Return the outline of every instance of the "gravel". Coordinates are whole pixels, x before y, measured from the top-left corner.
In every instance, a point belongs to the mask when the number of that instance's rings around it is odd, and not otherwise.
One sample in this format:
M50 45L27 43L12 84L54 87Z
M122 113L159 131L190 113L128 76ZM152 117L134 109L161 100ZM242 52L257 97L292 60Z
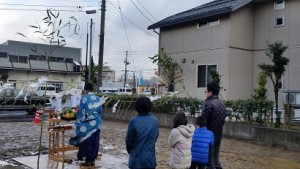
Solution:
M224 138L222 141L221 150L221 161L223 165L223 168L238 169L300 169L300 152L290 151L285 150L279 147L271 147L253 144L244 140L240 140ZM23 156L28 156L37 155L38 151L40 135L40 125L36 125L31 122L16 122L14 123L0 123L0 135L1 133L0 142L0 160L8 162L15 165L14 169L20 168L21 169L26 169L27 167L17 163L12 158ZM107 153L116 156L128 156L125 149L125 141L124 143L127 127L127 123L111 121L104 121L101 133L101 142L100 149L101 153ZM157 169L164 169L168 168L168 162L170 151L167 141L170 131L168 128L161 128L159 137L156 146L157 154L156 152L158 166ZM43 127L41 154L48 154L48 138L47 123ZM72 133L68 132L66 137L69 137Z

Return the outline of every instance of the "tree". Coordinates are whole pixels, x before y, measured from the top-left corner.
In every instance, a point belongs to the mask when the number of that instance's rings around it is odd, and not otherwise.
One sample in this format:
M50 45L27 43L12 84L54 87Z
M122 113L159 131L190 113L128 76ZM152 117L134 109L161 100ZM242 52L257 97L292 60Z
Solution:
M280 125L280 113L278 110L278 94L279 90L282 86L281 79L284 74L285 70L285 66L289 64L289 59L283 56L282 56L288 47L284 45L281 41L279 41L272 44L268 43L268 47L266 50L266 54L271 60L273 64L264 64L266 63L259 64L259 66L266 74L271 80L273 85L275 97L275 104L276 122L275 127L279 127Z
M38 38L44 42L44 43L49 45L49 48L43 49L43 51L39 51L39 49L34 45L30 48L32 52L36 53L36 54L45 56L48 63L48 71L50 71L49 57L53 55L52 54L57 48L62 47L66 45L66 39L74 35L79 35L78 33L80 29L80 27L78 23L76 18L74 16L70 17L68 21L64 22L62 18L60 16L59 12L54 12L50 9L47 9L45 18L43 18L41 23L37 23L34 25L28 25L33 29L33 33L37 35ZM65 31L66 29L69 34L67 38L64 36L61 34L65 34L64 29ZM18 32L16 33L26 38L28 37L23 34Z
M90 79L90 83L92 83L94 87L97 87L97 83L98 77L97 75L98 71L97 73L98 68L98 64L96 67L93 60L93 57L91 57L91 65L90 70L91 68L90 74L91 72Z
M182 69L180 67L171 57L167 55L163 48L162 48L158 54L152 57L149 57L152 61L154 64L158 64L160 66L161 70L161 78L157 80L166 86L168 90L168 92L174 92L175 90L175 84L178 83L182 83L183 81Z
M255 110L255 112L257 112L256 122L257 122L261 125L266 122L268 116L268 112L273 106L273 101L269 101L267 98L266 93L267 95L267 90L265 86L266 86L267 82L267 76L265 72L263 71L261 72L260 72L257 79L258 87L254 89L254 93L252 96L253 101L254 99L255 106L254 104Z
M219 85L220 89L221 90L227 91L226 90L226 88L225 90L221 83L221 79L222 75L220 75L218 71L214 70L212 70L209 72L212 78L212 81L215 83Z

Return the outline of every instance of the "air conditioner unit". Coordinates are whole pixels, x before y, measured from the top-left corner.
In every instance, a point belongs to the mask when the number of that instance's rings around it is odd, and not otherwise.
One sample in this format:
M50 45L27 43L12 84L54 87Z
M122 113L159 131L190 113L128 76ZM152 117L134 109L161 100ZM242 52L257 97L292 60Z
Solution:
M284 104L295 104L296 102L296 98L295 93L284 93Z
M296 94L296 99L295 103L296 105L300 105L300 93L296 93L295 96Z

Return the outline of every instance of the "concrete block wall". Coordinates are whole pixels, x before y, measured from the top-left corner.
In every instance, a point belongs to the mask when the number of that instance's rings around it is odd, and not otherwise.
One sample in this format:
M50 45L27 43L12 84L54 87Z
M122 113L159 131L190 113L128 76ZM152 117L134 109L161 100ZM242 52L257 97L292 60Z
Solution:
M298 131L285 130L272 128L263 127L251 124L244 123L238 122L226 122L223 128L223 135L226 136L237 138L250 140L258 143L267 145L272 146L280 146L284 147L288 150L300 151L300 132ZM103 115L103 119L124 121L128 122L128 121L137 114L134 110L118 110L114 113L112 113L111 109L106 109L105 107ZM156 116L158 120L161 127L165 127L172 128L172 122L174 114L151 113ZM195 124L195 117L187 117L189 123Z

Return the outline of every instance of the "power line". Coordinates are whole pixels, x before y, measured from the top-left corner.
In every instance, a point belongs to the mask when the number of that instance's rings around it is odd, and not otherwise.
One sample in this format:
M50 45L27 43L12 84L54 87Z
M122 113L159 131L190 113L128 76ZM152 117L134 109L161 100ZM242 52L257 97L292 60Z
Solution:
M133 22L128 18L124 15L122 16L126 19L136 27L145 33L157 39L159 39L157 37L144 30L138 26L138 25ZM112 2L108 1L116 10L120 12L119 10Z
M123 17L123 13L122 13L120 5L119 0L118 0L118 4L120 12L121 17L123 24L124 30L126 35L127 43L128 41L129 51L131 51L131 48L129 40L128 35L125 24ZM126 59L125 64L127 67L127 50L126 53ZM135 67L134 58L133 60L132 58L133 62L134 67ZM126 75L126 72L125 73Z
M0 5L16 6L23 6L38 7L56 7L71 8L75 8L73 7L80 9L82 9L84 7L94 7L92 6L66 6L60 5L62 6L58 6L52 5L54 6L49 5L51 6L47 5L39 5L25 4L15 3L17 4L4 3L0 3Z
M130 0L132 3L136 8L146 19L152 23L154 23L140 10L132 0Z
M135 0L141 5L139 6L143 6L142 7L153 19L157 21L157 20L144 6L138 1L140 0Z
M27 9L17 8L19 9L13 8L0 8L0 12L1 10L5 11L6 10L19 11L17 10L22 11L47 11L47 9ZM56 10L58 9L51 9L51 11L56 11L71 12L87 12L85 11L71 10L66 10L62 9Z
M123 17L123 12L122 14L121 8L119 2L119 0L118 0L118 4L120 15L121 15L121 19L123 24L124 32L125 30L126 37L128 44L129 49L131 52L131 48L129 40L127 31Z

